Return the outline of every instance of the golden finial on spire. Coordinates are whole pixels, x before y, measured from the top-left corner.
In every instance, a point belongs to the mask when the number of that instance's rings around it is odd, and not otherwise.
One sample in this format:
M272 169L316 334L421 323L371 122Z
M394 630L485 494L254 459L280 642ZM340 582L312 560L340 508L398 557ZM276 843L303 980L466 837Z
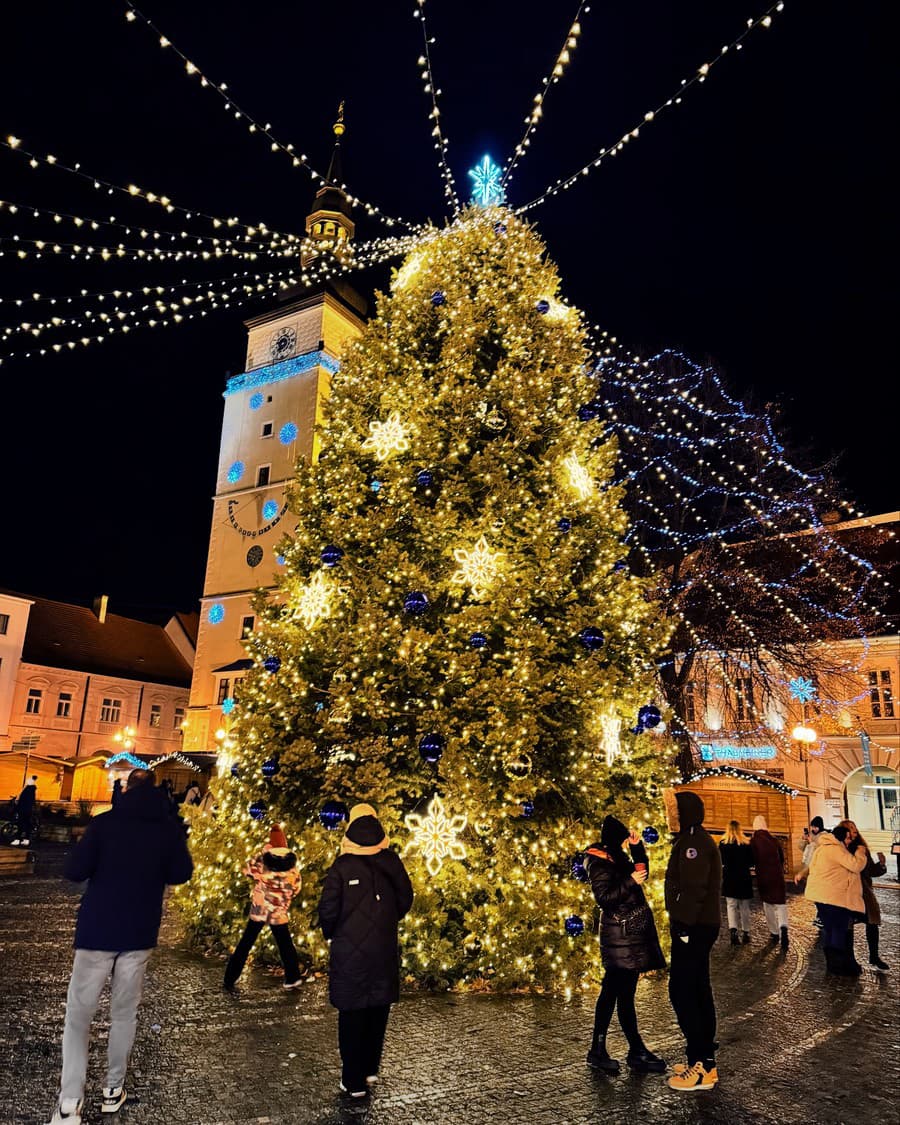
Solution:
M338 138L342 137L345 131L344 120L344 109L345 103L343 99L339 104L338 116L336 121L333 126L333 131L336 137Z

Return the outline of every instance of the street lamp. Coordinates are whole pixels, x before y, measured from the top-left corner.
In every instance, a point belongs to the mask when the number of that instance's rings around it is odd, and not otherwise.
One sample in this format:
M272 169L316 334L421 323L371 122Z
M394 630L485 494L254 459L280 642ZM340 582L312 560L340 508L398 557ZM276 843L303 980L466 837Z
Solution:
M122 730L117 732L113 737L113 741L122 745L125 750L131 750L135 744L134 737L136 733L135 729L129 726L125 726Z

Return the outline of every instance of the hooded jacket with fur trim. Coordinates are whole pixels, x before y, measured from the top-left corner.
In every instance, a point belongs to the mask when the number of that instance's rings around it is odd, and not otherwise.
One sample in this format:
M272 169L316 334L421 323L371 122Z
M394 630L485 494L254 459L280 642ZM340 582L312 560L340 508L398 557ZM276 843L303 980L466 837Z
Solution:
M719 927L721 923L720 900L722 881L722 864L718 847L702 825L705 810L701 798L690 790L677 791L667 790L664 795L669 826L676 834L665 876L665 903L673 928L701 925Z

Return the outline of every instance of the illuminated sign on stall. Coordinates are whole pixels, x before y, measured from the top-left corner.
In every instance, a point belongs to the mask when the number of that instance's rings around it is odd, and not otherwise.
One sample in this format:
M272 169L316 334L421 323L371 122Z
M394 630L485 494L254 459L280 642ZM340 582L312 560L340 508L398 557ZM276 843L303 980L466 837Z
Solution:
M772 745L751 746L741 745L700 743L700 753L702 761L707 762L746 760L759 760L774 759L777 755L776 748Z

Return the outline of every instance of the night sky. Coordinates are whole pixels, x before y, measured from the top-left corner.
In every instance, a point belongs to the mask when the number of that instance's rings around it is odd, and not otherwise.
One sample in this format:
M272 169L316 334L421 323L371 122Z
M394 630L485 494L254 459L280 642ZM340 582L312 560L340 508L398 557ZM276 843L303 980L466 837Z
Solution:
M560 269L567 297L631 348L649 354L668 346L714 362L738 394L753 402L779 404L783 434L807 469L834 457L847 496L870 514L896 508L896 421L889 409L893 349L888 342L888 271L890 106L886 35L875 3L789 0L769 31L754 31L747 44L612 160L532 214ZM109 592L112 611L139 613L160 607L195 609L201 591L214 487L225 378L243 369L243 318L272 303L256 303L175 328L145 329L61 356L3 362L0 467L3 483L0 588L83 602ZM126 23L122 2L33 2L5 11L0 57L0 133L119 184L136 183L190 207L300 233L314 192L309 177L233 120L141 23ZM442 220L443 198L420 76L421 31L412 0L380 3L145 1L142 11L214 81L225 81L240 105L326 170L336 104L346 98L345 176L353 191L393 215ZM581 166L667 97L765 8L765 0L642 0L592 6L566 75L547 97L544 118L511 186L515 206ZM578 4L492 0L428 0L427 13L443 122L458 187L467 194L467 171L486 151L501 164L521 135L533 97L556 56ZM2 242L0 292L5 298L220 277L257 267L228 259L206 263L20 263ZM0 148L0 198L64 211L178 231L184 224L139 201L108 197L57 169L30 170L23 159ZM0 211L0 237L76 239L72 225L54 229ZM19 309L4 301L0 323L45 319L46 304ZM361 214L357 238L378 237L385 229ZM385 266L356 281L371 291L388 280ZM81 235L81 241L138 243L121 235ZM207 223L193 222L195 234L214 234Z

